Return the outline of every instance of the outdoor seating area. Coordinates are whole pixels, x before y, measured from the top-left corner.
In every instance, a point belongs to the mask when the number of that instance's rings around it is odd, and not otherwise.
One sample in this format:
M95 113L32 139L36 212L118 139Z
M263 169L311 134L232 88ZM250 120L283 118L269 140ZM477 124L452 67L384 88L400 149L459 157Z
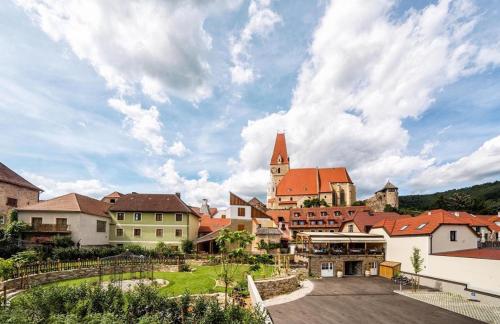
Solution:
M384 252L383 245L385 241L383 236L360 233L321 232L302 232L297 235L296 250L297 254L301 255L382 255Z

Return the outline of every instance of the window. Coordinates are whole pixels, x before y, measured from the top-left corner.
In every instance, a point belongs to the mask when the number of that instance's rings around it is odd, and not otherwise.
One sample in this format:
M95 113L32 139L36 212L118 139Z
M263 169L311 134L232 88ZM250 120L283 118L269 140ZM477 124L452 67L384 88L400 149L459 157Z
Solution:
M299 221L299 223L300 225L304 225L306 223L303 221Z
M5 223L5 217L4 216L0 216L0 225L6 224Z
M110 198L110 203L113 204L117 201L113 198L111 200Z
M142 219L142 214L140 212L136 212L135 214L134 212L134 221L141 221Z
M17 207L18 200L14 198L9 198L8 196L7 200L6 205L12 207Z
M333 225L334 225L334 221L332 220L330 220L329 219L328 224Z
M400 230L401 231L406 230L408 227L408 225L405 225L401 227Z
M323 225L323 221L321 220L316 223L319 225Z
M117 220L122 221L124 220L124 214L123 212L119 212L118 214L117 212Z
M316 225L316 221L311 221L311 223L310 221L311 225Z
M352 225L348 225L348 232L353 232L353 225L351 224Z
M116 236L119 237L123 237L124 232L122 228L117 228L116 231Z
M156 213L155 216L157 222L159 222L163 221L163 214L161 213Z
M178 237L182 237L182 229L176 229L175 232L175 236Z
M238 224L237 230L240 231L246 230L245 229L245 225L243 224Z
M456 232L457 231L454 230L450 231L450 241L456 241Z
M106 232L106 221L103 221L97 220L97 226L96 231L99 232Z
M296 221L291 222L294 224L292 225L298 225L298 222Z
M182 222L183 220L183 214L178 213L174 216L176 217L176 221L178 222Z
M314 212L308 212L308 217L314 217L314 215L315 217Z
M337 216L341 216L341 212L339 211L335 211L334 215Z
M424 224L420 224L417 228L419 230L424 228L427 224L428 223L422 223Z
M322 217L326 217L328 215L326 211L322 211L321 214Z
M299 212L295 212L294 215L294 217L300 217L300 213Z
M245 216L245 208L243 207L239 207L238 210L238 216L243 217Z
M141 235L141 229L134 228L136 229L133 230L134 236L135 237L140 237Z
M156 237L163 237L163 229L156 229Z

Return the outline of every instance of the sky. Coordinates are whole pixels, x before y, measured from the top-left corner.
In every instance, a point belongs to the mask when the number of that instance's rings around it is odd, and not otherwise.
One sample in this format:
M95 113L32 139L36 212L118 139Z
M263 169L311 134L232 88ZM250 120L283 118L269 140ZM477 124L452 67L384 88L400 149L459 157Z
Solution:
M112 191L181 193L184 200L197 207L205 197L212 206L227 206L229 190L248 198L255 196L265 199L269 175L268 166L277 132L285 132L292 167L346 167L357 187L358 198L366 198L390 180L400 188L400 194L428 193L500 179L500 1L321 0L317 1L281 0L216 0L212 1L108 0L15 0L0 2L0 161L43 189L43 200L73 191L99 198Z

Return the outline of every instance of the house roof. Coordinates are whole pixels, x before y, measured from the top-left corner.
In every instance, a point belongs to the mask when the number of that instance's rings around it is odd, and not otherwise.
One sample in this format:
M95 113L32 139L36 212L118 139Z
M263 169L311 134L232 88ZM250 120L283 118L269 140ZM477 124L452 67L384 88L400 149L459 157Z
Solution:
M191 213L199 217L199 215L188 206L175 194L148 194L130 193L132 194L127 194L121 197L117 201L110 209L111 211L136 212L178 212Z
M261 227L256 229L256 235L277 235L279 236L283 233L278 228L268 227Z
M479 218L475 217L468 213L464 212L453 212L440 209L437 209L426 212L414 217L407 217L396 219L384 219L376 223L372 228L384 228L390 236L427 235L432 233L440 226L445 224L450 225L486 226L490 225Z
M211 216L215 215L218 211L219 210L215 207L212 208L211 206L209 209L209 214L205 214L202 212L200 207L195 207L189 206L191 209L199 215L202 216Z
M29 189L36 191L43 192L43 190L36 186L31 183L12 170L2 163L0 161L0 182L8 183L14 185Z
M309 168L291 169L287 172L278 185L277 190L277 195L280 196L307 195L316 195L323 192L332 192L330 183L353 183L345 167L338 168Z
M387 182L383 188L376 192L381 192L386 190L389 189L398 189L398 187L397 187L389 181L387 181Z
M19 211L28 212L79 212L91 215L106 217L109 217L108 211L110 204L82 195L74 193L64 195L32 205L21 208L19 208Z
M103 197L104 198L119 198L123 196L125 194L123 194L119 192L115 191Z
M254 197L252 199L248 201L249 204L254 207L261 210L261 211L265 212L267 209L265 204L261 202L258 198Z
M287 152L286 142L284 133L278 133L276 137L274 148L270 163L271 165L276 164L288 164L289 162L289 158ZM277 161L280 156L281 158L281 162Z
M250 206L251 208L251 217L254 218L271 218L270 216L266 214L266 212L259 208L257 208L253 206L248 202L231 192L230 193L230 205L233 206Z
M352 220L360 231L365 232L369 228L367 227L372 227L377 223L382 220L395 220L404 218L412 216L408 215L401 215L397 213L393 212L372 212L365 210L357 210L355 214L353 215L352 219L346 219L342 225L343 228L344 224Z
M500 260L500 249L490 248L483 248L481 249L474 249L454 251L434 254L435 255L444 256L459 257L470 258L487 259L496 260Z
M279 217L283 217L284 221L285 222L289 222L290 218L290 211L289 209L273 210L268 209L266 212L267 215L273 219L276 224L279 223Z
M202 216L201 219L200 226L198 232L201 233L210 233L218 230L229 225L232 221L230 219L216 218L212 218L208 216Z

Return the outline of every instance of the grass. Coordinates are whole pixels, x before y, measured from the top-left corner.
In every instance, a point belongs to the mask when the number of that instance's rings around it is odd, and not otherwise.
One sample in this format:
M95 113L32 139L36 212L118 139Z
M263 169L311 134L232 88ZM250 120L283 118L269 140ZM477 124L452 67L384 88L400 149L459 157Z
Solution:
M216 280L220 271L220 266L199 266L194 268L193 272L154 272L154 279L164 279L169 282L168 286L160 288L160 292L166 295L175 296L180 295L187 291L192 294L199 294L219 292L224 292L223 286L216 286ZM69 286L78 285L84 283L98 282L99 277L91 277L87 278L72 279L55 282L44 286L52 286L56 285ZM252 275L257 279L270 277L273 272L273 266L262 266L260 270ZM236 272L236 281L246 279L246 274L248 270L248 265L241 265ZM139 273L123 273L123 280L139 277ZM112 275L104 275L102 281L108 281L112 280Z

